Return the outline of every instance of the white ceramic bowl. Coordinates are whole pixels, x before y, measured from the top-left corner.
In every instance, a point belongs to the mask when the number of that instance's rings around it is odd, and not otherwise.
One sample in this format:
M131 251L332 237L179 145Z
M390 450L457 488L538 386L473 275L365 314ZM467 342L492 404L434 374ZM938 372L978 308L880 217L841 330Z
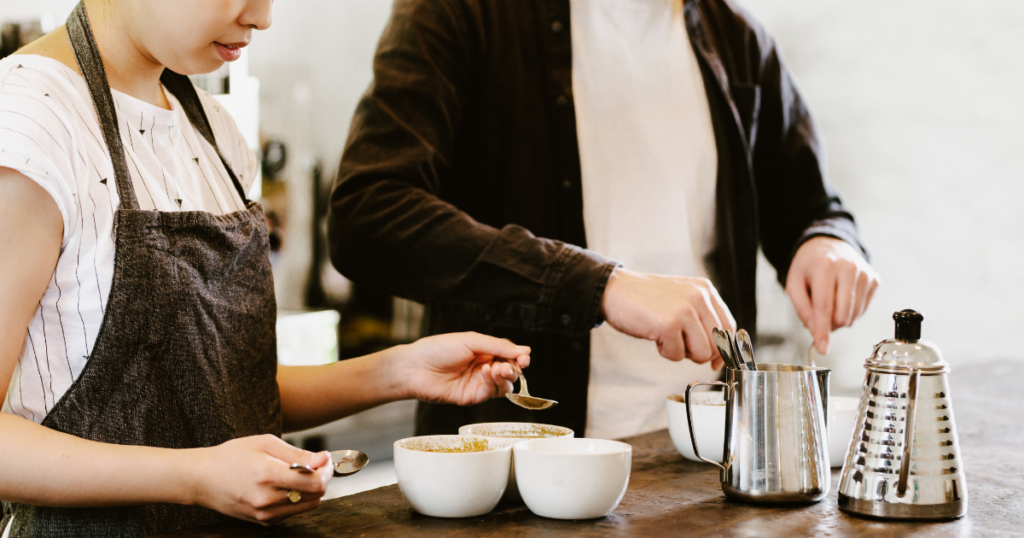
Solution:
M722 462L723 458L726 414L726 405L722 391L712 391L708 392L693 392L694 428L698 443L698 447L702 456L713 461ZM687 410L682 395L674 395L667 398L667 411L670 436L678 451L688 460L701 461L697 458L692 446L690 433L687 422Z
M575 434L572 429L559 426L534 423L506 422L499 422L495 423L479 423L462 426L459 430L460 435L467 435L480 436L497 442L511 445L515 442L537 438L566 437L571 437ZM521 495L518 490L513 462L509 478L509 483L502 500L518 502L522 500Z
M829 409L828 426L830 463L832 467L842 467L845 462L845 458L856 424L859 411L860 398L852 397L831 397L828 404Z
M631 446L623 442L597 439L561 437L517 442L513 447L517 483L524 502L531 511L539 516L556 519L587 519L604 517L618 506L628 486L631 464Z
M511 447L506 443L498 443L484 438L452 435L438 435L407 438L394 442L394 465L400 490L416 512L429 516L448 518L472 517L488 513L497 505L507 486L511 462ZM477 451L445 452L440 450L462 450L471 449Z

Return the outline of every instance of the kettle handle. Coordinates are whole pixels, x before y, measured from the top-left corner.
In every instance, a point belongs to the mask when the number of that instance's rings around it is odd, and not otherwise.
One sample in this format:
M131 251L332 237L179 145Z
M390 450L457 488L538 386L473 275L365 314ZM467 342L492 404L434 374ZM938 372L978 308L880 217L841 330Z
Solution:
M720 468L720 480L724 483L727 479L727 468L724 461L721 463L705 458L700 455L693 425L693 416L691 404L691 392L693 388L700 385L715 386L720 386L724 387L724 397L727 405L729 405L730 385L723 382L706 382L696 381L689 384L685 392L684 396L687 413L687 421L693 449L697 458L705 462L713 464ZM723 451L723 458L728 459L727 451ZM728 429L728 423L725 428Z
M921 371L912 367L906 367L910 374L908 393L908 401L905 416L905 427L903 445L903 451L897 490L897 497L902 498L906 495L909 480L911 459L911 454L914 438L914 433L916 418L916 403Z

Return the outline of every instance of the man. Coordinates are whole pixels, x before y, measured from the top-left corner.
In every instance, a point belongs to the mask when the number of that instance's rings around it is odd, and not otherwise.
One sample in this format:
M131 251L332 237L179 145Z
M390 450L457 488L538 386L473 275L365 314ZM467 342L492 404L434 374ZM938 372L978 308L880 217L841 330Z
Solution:
M398 0L375 57L375 80L358 107L331 200L331 260L342 273L428 305L428 333L476 330L533 346L530 393L561 402L549 411L530 412L498 400L468 409L421 403L417 415L417 433L452 433L465 423L508 420L557 423L594 437L621 437L665 427L664 398L693 380L714 378L721 361L709 335L713 327L755 329L755 267L758 246L774 266L821 353L827 351L830 330L850 324L864 311L878 282L849 214L824 180L824 153L816 127L767 32L726 0L579 0Z

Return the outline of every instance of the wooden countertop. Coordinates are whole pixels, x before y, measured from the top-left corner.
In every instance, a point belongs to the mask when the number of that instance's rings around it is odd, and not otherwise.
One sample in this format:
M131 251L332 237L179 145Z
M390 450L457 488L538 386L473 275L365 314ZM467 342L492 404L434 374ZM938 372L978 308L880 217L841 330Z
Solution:
M836 503L840 469L833 470L831 494L818 504L788 507L763 507L728 501L721 491L716 467L684 460L674 448L665 430L625 440L635 447L629 488L620 506L607 518L583 521L558 521L535 516L523 505L499 505L490 515L467 519L435 519L414 513L395 485L325 502L319 510L299 515L269 528L236 521L165 535L192 538L384 536L404 537L409 536L535 536L542 533L550 537L660 536L671 535L748 537L755 536L822 536L891 537L1000 536L1024 534L1024 401L1024 362L999 361L960 370L954 368L950 378L954 417L964 458L969 497L969 515L956 521L933 523L865 520L839 512Z

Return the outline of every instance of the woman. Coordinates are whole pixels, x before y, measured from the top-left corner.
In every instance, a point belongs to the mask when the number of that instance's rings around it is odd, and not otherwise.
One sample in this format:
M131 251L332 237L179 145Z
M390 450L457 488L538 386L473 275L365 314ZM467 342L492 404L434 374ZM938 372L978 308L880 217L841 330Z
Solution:
M267 524L318 506L332 472L329 454L299 451L279 439L280 432L309 428L396 399L413 398L467 405L510 391L517 368L529 365L529 348L477 334L443 335L326 367L277 368L274 333L276 309L268 257L266 226L260 207L244 197L255 177L256 164L229 116L206 93L198 93L182 74L209 72L238 57L254 30L270 27L271 0L84 0L63 27L0 63L0 257L0 386L7 386L0 426L0 491L11 536L143 536L214 522L226 515ZM308 476L288 469L295 462L317 470Z

